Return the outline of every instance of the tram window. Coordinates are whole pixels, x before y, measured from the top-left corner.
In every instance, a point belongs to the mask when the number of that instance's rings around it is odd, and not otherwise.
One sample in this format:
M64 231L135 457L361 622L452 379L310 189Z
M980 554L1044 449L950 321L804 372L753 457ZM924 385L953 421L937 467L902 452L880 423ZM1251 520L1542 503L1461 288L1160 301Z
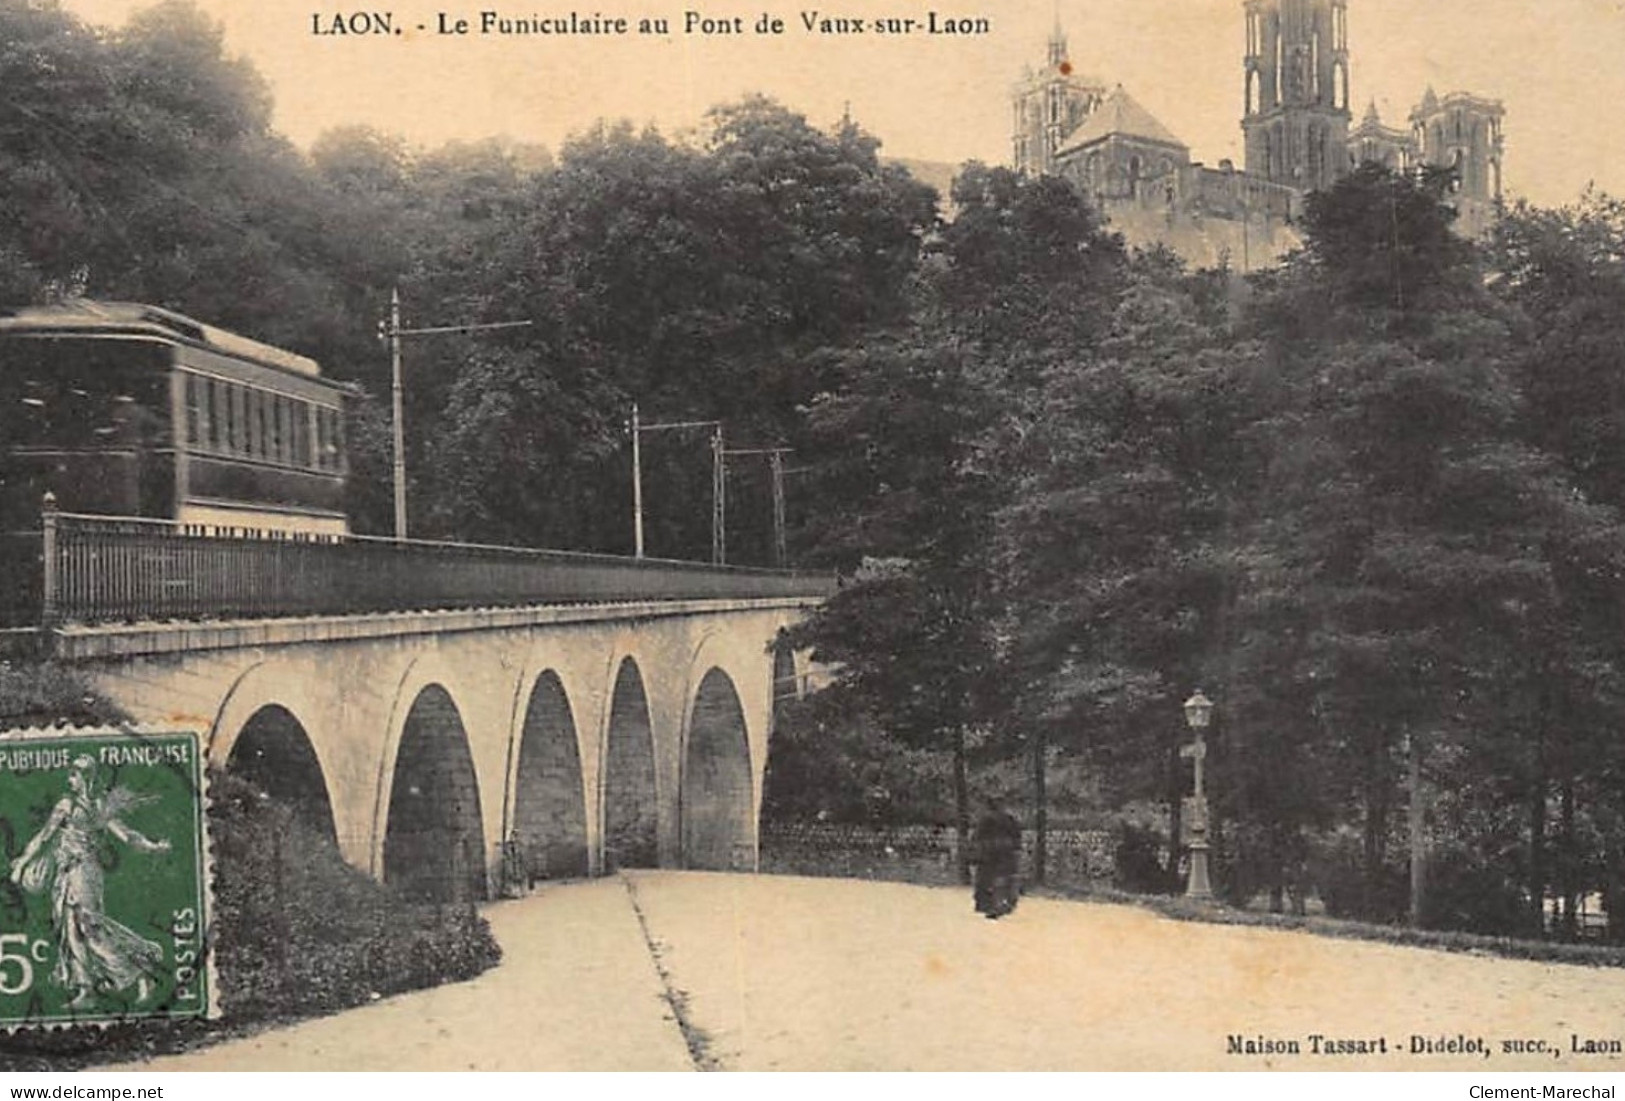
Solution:
M196 417L196 429L190 438L191 443L200 447L206 447L211 433L212 411L211 397L207 379L197 376L188 376L189 414Z
M246 456L248 452L248 430L246 410L246 392L244 386L228 383L230 396L230 448L233 453L240 456Z
M276 450L276 415L275 404L277 400L276 395L269 393L260 393L261 428L261 458L267 461L275 461L277 457Z
M325 471L332 469L331 456L333 447L331 413L326 408L317 407L317 446L316 465L318 469Z
M285 424L286 420L285 409L286 398L275 394L269 396L268 413L269 435L268 456L270 460L279 464L285 462L284 446Z
M186 411L186 423L185 442L189 445L197 445L201 439L202 430L200 400L201 381L197 376L184 375L184 400Z
M311 464L310 431L310 405L301 401L295 401L293 405L293 463L299 467L308 468Z
M207 383L212 414L210 422L208 442L210 450L218 453L229 449L230 444L229 431L229 397L227 385L220 380L208 379Z
M263 394L256 390L244 387L244 393L247 433L246 446L246 456L253 459L264 458L262 414Z
M324 471L337 470L338 441L336 431L336 417L331 409L318 407L318 442L319 452L317 458L318 468Z

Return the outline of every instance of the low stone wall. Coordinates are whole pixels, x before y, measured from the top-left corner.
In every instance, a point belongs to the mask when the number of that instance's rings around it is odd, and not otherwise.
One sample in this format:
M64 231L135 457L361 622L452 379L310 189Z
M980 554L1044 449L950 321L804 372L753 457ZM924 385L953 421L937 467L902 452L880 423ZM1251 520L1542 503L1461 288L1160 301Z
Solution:
M843 824L764 823L761 829L761 871L768 873L879 879L943 885L957 884L957 840L953 828L926 826L881 827ZM1110 882L1113 878L1115 841L1109 832L1064 829L1048 831L1046 882L1055 885L1081 885ZM1022 877L1030 883L1036 840L1034 831L1024 831Z

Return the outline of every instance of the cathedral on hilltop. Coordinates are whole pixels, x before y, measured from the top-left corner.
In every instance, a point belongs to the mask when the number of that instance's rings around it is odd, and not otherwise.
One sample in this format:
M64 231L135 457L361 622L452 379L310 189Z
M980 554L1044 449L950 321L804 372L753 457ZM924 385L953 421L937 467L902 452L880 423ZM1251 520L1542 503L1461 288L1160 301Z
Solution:
M1501 199L1502 103L1459 91L1442 97L1429 88L1402 129L1383 124L1373 103L1355 127L1350 109L1347 0L1245 0L1246 51L1243 59L1245 166L1239 170L1227 159L1214 168L1192 160L1190 149L1123 88L1075 73L1058 20L1041 70L1029 68L1013 93L1013 163L1023 173L1060 175L1075 183L1131 246L1166 245L1194 267L1229 265L1245 272L1272 263L1301 242L1297 228L1305 194L1326 188L1360 163L1375 162L1403 172L1426 166L1451 169L1458 230L1469 236L1480 236L1492 225Z

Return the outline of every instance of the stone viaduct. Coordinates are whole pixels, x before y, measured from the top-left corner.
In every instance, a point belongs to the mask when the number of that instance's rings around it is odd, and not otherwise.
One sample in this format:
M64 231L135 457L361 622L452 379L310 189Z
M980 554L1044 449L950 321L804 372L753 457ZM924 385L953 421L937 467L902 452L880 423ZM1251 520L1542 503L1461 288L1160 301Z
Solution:
M419 898L487 898L512 879L599 874L630 865L754 870L765 764L776 702L799 691L809 674L805 660L776 646L779 632L819 601L803 596L645 601L214 622L59 627L55 655L88 670L98 685L142 722L193 726L206 733L209 762L254 781L334 839L347 862Z

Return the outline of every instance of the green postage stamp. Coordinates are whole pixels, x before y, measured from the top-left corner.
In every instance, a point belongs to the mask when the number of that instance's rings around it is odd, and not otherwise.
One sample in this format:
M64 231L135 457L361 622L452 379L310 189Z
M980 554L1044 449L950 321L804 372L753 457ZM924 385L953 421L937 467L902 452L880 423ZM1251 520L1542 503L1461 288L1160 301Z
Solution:
M27 731L0 735L0 845L4 848L5 874L0 879L0 1027L103 1022L148 1017L207 1016L210 1000L205 933L207 893L203 777L199 740L194 733L101 731Z

